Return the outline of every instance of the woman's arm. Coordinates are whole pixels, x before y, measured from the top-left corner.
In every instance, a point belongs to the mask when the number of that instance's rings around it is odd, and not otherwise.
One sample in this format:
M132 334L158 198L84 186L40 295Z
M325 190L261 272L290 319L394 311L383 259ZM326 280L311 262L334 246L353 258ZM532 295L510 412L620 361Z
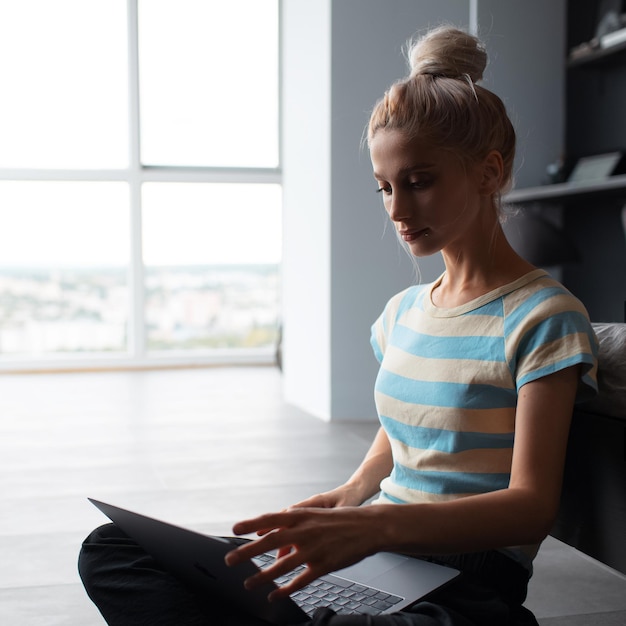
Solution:
M415 508L414 515L389 507L387 514L385 549L398 550L408 549L417 553L451 553L537 543L544 539L551 529L558 510L569 430L579 376L579 366L574 366L522 386L520 391L516 413L515 438L510 484L508 489L469 497L443 503L410 505ZM419 518L419 530L416 538L414 522Z
M527 384L520 391L516 415L516 428L510 485L507 489L463 498L447 502L338 508L334 509L301 508L263 516L234 525L234 533L244 534L263 529L272 529L261 538L230 553L227 563L234 564L268 550L289 547L291 551L281 550L284 555L270 568L250 579L250 587L278 577L304 562L309 567L289 584L274 593L278 596L288 595L322 575L356 562L370 554L385 550L424 554L466 552L540 542L549 532L558 508L567 440L579 373L579 367L572 367ZM368 482L359 479L358 469L356 483L364 486ZM373 467L382 467L374 460L377 456L372 454Z

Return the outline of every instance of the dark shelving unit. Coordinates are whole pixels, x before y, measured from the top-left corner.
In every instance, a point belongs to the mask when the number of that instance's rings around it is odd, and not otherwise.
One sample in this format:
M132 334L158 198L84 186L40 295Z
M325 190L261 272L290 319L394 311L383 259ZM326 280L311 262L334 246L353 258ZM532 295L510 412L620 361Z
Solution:
M600 198L605 197L626 195L626 175L618 175L601 180L584 183L561 183L514 190L505 196L504 201L511 204L522 204L536 202L566 203L579 198L588 198L592 196Z
M626 57L626 41L624 41L606 48L597 48L592 50L588 53L574 58L569 58L567 65L568 69L591 67L595 65L610 64L617 64L624 61Z
M555 206L561 213L561 221L564 235L579 252L580 262L563 265L562 282L585 304L593 321L623 322L626 297L626 240L623 221L626 202L626 176L621 169L617 175L584 183L562 183L515 189L504 197L504 202L517 206L532 205L532 210L549 210ZM562 56L566 82L565 115L565 150L566 172L581 158L614 152L626 152L626 41L604 48L597 47L571 58L569 52L594 39L602 0L569 0L567 4L567 44Z

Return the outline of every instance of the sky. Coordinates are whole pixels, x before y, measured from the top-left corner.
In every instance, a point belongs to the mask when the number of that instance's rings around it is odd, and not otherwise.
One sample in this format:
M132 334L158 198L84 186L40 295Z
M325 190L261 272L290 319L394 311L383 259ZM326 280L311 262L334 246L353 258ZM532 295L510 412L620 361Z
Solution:
M200 265L244 263L279 263L281 253L281 190L279 185L253 185L182 183L148 183L143 185L142 236L143 259L146 265ZM130 257L130 237L131 219L128 184L120 182L58 182L0 181L0 266L26 267L70 266L75 267L128 265Z
M278 163L278 71L264 72L263 67L277 67L277 19L272 1L139 0L139 47L141 160L145 165L276 167ZM127 14L126 0L0 0L0 81L4 88L0 106L0 169L41 170L74 170L87 179L91 170L126 170L130 155ZM0 266L127 265L130 257L131 194L127 182L0 180ZM147 183L142 188L143 259L147 265L179 265L225 263L275 263L280 261L280 188L276 185L238 185ZM237 24L236 37L226 25Z

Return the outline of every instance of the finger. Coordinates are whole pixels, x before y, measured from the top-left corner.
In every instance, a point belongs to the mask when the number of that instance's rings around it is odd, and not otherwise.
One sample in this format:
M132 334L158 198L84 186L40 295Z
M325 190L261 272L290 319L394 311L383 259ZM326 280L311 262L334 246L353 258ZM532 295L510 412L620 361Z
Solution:
M233 533L236 535L242 535L261 531L265 534L277 528L288 525L287 523L290 519L291 511L282 511L282 512L266 514L252 519L240 521L233 526Z
M315 495L309 497L304 500L300 501L289 506L286 510L291 510L299 508L303 508L309 506L308 502L309 503L313 502L317 502L320 496L319 495Z
M257 539L246 543L234 549L226 554L225 559L226 564L230 566L236 565L244 561L249 560L258 555L285 547L290 546L289 541L282 536L282 533L275 531Z
M252 589L275 580L280 577L285 575L291 572L298 567L302 565L302 560L295 554L277 560L270 566L256 573L245 580L245 585L246 589Z
M287 509L290 510L301 508L327 508L332 505L329 502L329 498L324 494L317 494L295 504L291 506Z
M257 536L263 536L267 534L273 530L276 530L273 528L263 528L265 529L260 529L256 531ZM280 513L286 513L293 510L301 507L300 503L292 505L281 510Z
M255 534L260 537L262 537L277 529L272 528L268 528L266 529L257 530Z
M272 601L287 597L311 583L319 577L308 567L303 570L303 572L295 577L287 584L279 587L269 594L268 599Z
M276 557L278 559L283 558L288 555L294 550L293 546L283 546L278 549Z

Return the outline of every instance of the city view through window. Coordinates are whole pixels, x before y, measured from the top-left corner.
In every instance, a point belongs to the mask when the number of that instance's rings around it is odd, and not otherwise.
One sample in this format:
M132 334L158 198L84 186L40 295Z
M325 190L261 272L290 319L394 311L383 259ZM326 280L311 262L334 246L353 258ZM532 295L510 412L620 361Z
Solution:
M148 183L143 186L142 203L143 314L147 351L269 348L275 345L278 335L280 296L281 189L279 185L171 183ZM0 219L12 226L0 231L0 355L31 356L67 353L120 353L128 350L132 303L129 254L129 214L127 189L124 183L46 182L0 181Z
M127 346L128 300L128 282L125 269L86 269L0 268L0 354L4 357L10 355L35 357L55 353L100 352L123 352Z
M86 270L66 268L0 268L0 355L31 356L57 353L124 352L128 348L129 289L127 268L93 268ZM145 313L148 350L192 350L238 348L258 348L274 346L277 339L279 311L279 265L210 266L149 268L146 273Z
M147 342L149 350L178 349L182 350L267 347L276 345L278 330L279 280L278 265L256 265L148 269L146 281L146 308Z

